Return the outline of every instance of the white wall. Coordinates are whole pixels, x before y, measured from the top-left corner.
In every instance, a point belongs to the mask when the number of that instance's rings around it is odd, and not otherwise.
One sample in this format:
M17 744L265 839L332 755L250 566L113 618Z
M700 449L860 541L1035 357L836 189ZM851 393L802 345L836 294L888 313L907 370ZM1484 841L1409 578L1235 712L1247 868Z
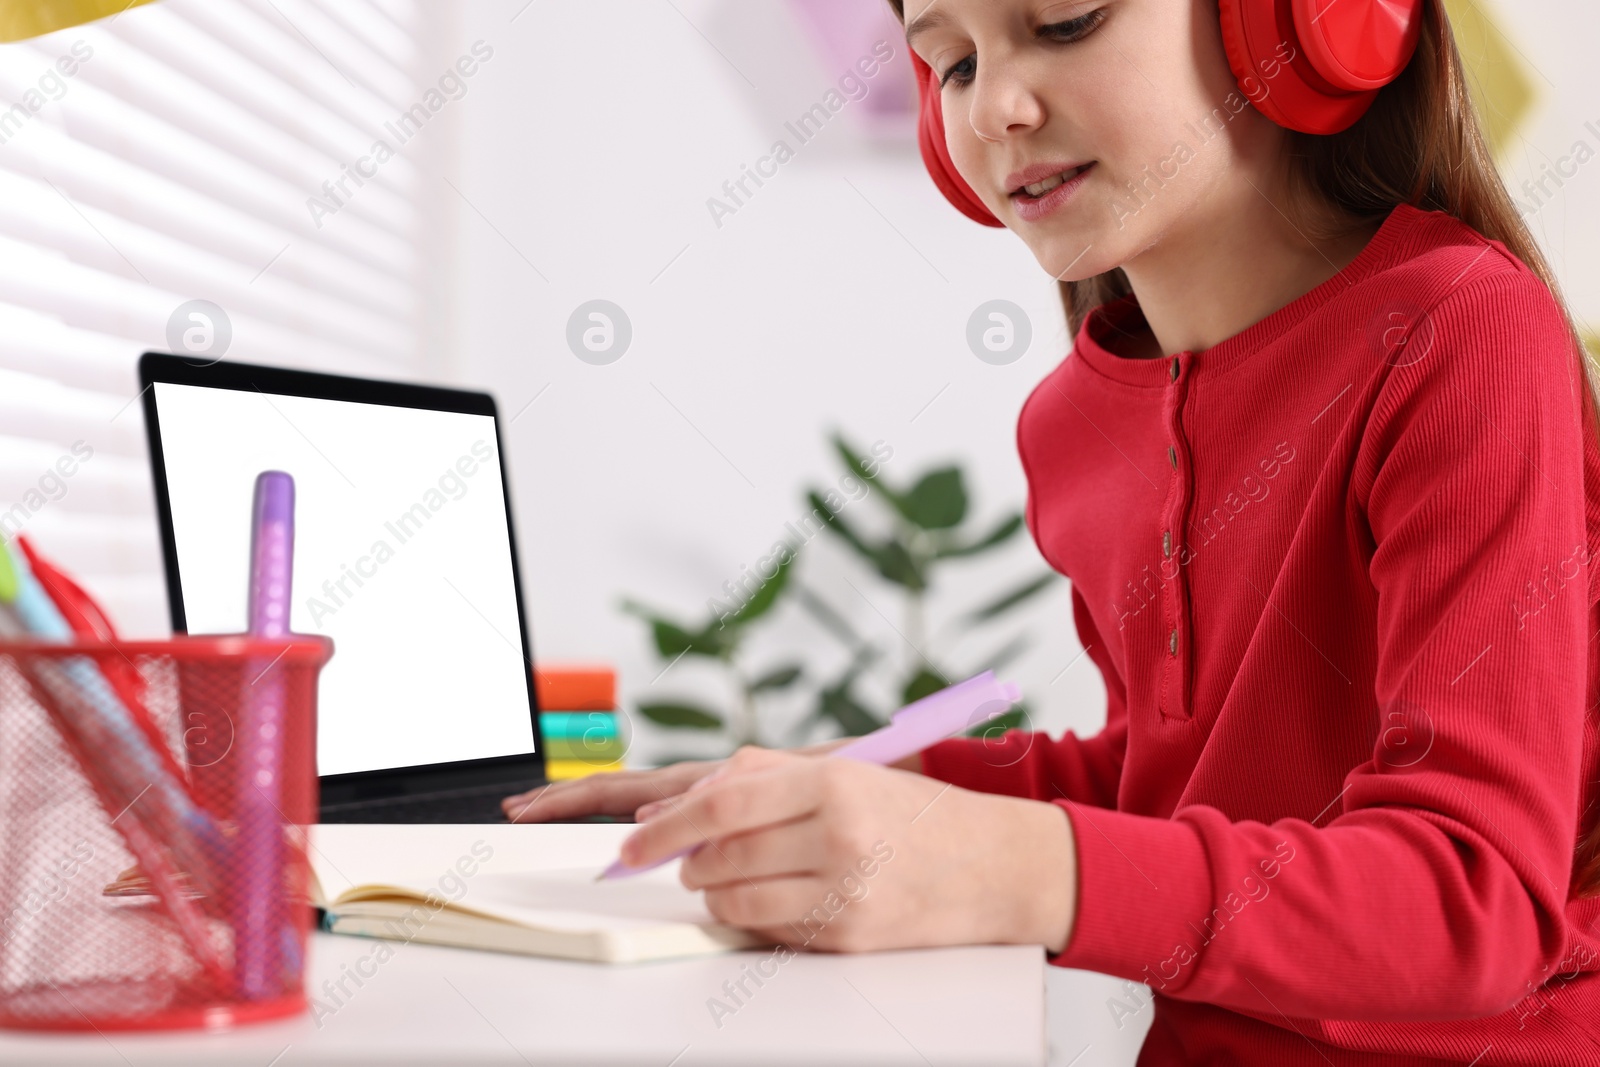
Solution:
M843 71L821 70L785 4L764 0L609 0L602 4L540 1L511 22L522 0L467 2L463 41L486 40L497 50L466 103L458 186L473 205L462 210L457 374L491 387L509 414L538 397L510 430L513 472L538 657L610 659L619 666L626 702L717 691L714 676L686 661L650 686L660 667L639 623L616 609L624 594L694 617L803 512L802 485L838 477L823 434L836 425L864 443L882 439L894 448L890 480L950 458L968 465L977 512L987 521L1023 504L1024 485L1013 444L1015 416L1029 389L1065 352L1065 326L1051 286L1019 242L954 216L920 169L909 133L890 144L864 133L852 104L718 229L705 201L783 137L783 123L818 101ZM1030 615L1039 646L1012 669L1050 729L1103 722L1103 690L1087 658L1062 675L1078 653L1064 581ZM903 654L891 591L819 538L803 572L857 623ZM1025 306L1036 324L1032 350L1010 367L984 365L965 346L966 319L979 304L1000 297ZM632 349L611 366L588 366L566 349L564 327L574 307L598 296L622 305L636 328ZM969 566L947 601L965 606L1044 566L1022 537L1003 562ZM796 609L777 621L766 643L773 653L799 646L818 664L840 650ZM647 728L634 749L637 757L690 749ZM905 48L885 7L884 34L901 60L877 77L904 76ZM865 515L875 504L863 500L846 514Z
M1523 215L1551 258L1574 311L1591 335L1600 334L1600 62L1600 6L1580 0L1538 0L1528 3L1474 1L1480 8L1493 12L1502 31L1499 39L1518 55L1536 98L1520 134L1501 162L1512 196L1529 210Z

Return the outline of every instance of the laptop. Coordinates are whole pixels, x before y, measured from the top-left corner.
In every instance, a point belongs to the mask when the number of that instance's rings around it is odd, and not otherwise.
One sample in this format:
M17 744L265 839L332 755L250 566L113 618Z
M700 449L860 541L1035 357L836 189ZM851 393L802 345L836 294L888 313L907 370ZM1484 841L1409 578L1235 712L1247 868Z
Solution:
M195 634L239 633L245 629L253 483L263 470L284 470L294 478L296 499L291 630L331 637L335 653L320 675L316 751L323 822L503 822L500 799L546 781L529 635L519 573L496 402L483 393L145 353L139 367L173 631Z

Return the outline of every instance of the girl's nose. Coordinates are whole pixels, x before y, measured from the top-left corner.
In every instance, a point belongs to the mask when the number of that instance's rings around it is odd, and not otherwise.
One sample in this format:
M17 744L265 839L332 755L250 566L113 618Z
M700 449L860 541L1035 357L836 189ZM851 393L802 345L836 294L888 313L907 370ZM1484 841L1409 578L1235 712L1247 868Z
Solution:
M992 62L986 67L980 62L976 76L967 91L971 127L980 139L991 142L999 142L1010 136L1037 128L1044 121L1044 110L1040 97L1035 93L1022 64L1001 60ZM951 113L948 101L945 113L948 123Z

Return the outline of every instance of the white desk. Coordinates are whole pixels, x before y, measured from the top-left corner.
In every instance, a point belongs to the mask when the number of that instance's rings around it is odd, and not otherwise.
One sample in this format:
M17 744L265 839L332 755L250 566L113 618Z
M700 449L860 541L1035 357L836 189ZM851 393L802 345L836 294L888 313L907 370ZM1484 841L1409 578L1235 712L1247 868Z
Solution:
M706 1003L747 965L768 957L770 950L634 966L588 964L386 942L395 953L346 998L329 1014L211 1034L43 1036L0 1032L0 1063L52 1065L246 1065L250 1067L371 1064L554 1064L677 1067L764 1064L1030 1065L1045 1064L1045 967L1042 949L1016 946L975 947L845 956L802 953L788 962L719 1027ZM317 841L357 881L366 880L342 835L361 835L384 851L379 835L405 835L409 871L443 871L481 837L494 845L497 859L510 852L546 856L551 867L607 862L630 826L572 824L547 826L415 827L318 827ZM332 1007L322 985L374 953L380 942L318 934L313 940L309 989Z

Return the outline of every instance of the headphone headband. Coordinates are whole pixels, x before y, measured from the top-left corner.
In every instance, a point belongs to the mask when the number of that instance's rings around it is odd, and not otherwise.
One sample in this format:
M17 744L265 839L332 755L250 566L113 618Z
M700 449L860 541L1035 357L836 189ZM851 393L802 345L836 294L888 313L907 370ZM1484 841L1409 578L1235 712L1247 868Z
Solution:
M999 227L1004 225L989 210L956 169L949 155L942 115L942 103L938 76L914 51L910 51L920 102L918 129L919 148L926 167L935 183L948 201L969 218L986 226Z

